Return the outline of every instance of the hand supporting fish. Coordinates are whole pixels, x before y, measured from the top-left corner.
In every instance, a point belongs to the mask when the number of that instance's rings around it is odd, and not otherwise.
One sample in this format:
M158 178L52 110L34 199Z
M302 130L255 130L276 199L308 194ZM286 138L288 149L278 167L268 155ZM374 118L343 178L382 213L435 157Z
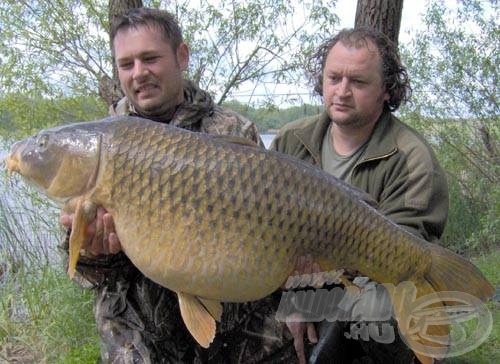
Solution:
M112 216L103 207L98 207L95 220L87 226L87 234L89 238L81 247L93 256L112 254L116 254L121 251L121 244L116 233ZM71 229L74 215L75 212L71 213L61 210L60 223L68 229Z
M300 317L298 317L299 313L295 313L286 318L286 325L293 337L294 346L300 364L306 364L306 359L304 343L305 336L311 344L317 344L318 339L314 323L310 322L303 322L304 320ZM320 273L321 271L319 264L313 261L312 255L306 255L298 258L293 274L295 276L307 275L315 273Z

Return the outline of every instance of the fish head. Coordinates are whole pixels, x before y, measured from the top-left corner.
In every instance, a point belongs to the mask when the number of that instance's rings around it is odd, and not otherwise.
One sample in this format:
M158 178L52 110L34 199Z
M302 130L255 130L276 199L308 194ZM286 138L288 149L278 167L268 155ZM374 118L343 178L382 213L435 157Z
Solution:
M9 173L18 173L29 183L33 185L44 194L53 199L63 201L83 193L91 187L95 181L99 163L100 138L97 133L83 129L68 126L43 130L33 136L17 142L13 144L5 160L6 166Z

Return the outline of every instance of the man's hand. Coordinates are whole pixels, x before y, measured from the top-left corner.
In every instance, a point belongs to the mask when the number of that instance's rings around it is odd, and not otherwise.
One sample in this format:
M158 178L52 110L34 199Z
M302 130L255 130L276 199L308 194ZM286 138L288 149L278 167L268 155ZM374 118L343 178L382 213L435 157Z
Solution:
M294 313L286 318L286 324L293 337L295 350L299 360L299 364L305 364L306 362L304 343L304 334L307 334L307 338L311 344L316 344L318 341L317 334L313 323L309 322L300 322L300 313ZM297 259L294 275L299 275L316 273L320 272L319 264L313 261L311 254L306 256L302 256Z
M93 223L88 226L87 231L89 238L81 248L84 249L93 256L101 255L116 254L121 251L121 244L116 234L114 223L111 215L102 207L98 207L96 217ZM60 217L60 223L67 228L71 228L73 220L74 214L62 211Z

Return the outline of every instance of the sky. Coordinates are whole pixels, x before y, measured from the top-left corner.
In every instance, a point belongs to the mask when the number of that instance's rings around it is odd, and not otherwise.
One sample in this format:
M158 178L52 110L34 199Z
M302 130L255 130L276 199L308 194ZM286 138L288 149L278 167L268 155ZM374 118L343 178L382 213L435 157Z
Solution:
M422 27L421 18L426 8L427 0L404 0L401 25L399 37L400 43L406 43L411 40L410 31L413 33L418 29ZM349 28L353 27L354 23L357 4L357 0L337 0L336 10L335 11L339 18L340 22L337 29ZM286 94L291 91L294 93L301 93L304 101L308 103L318 103L320 99L310 97L311 87L294 85L276 85L273 91L278 94ZM251 100L248 96L253 93L258 94L266 94L270 90L259 90L259 86L254 91L254 83L247 87L242 86L238 91L232 93L232 97L241 102L246 103L250 101L259 101L254 95ZM284 100L278 104L284 107L293 105ZM457 0L445 0L452 7L453 3Z
M420 19L425 11L427 0L404 0L399 41L403 43L409 41L409 31L421 27ZM340 19L340 28L352 27L354 26L354 22L357 3L357 0L337 0L337 14ZM454 1L447 0L451 7Z

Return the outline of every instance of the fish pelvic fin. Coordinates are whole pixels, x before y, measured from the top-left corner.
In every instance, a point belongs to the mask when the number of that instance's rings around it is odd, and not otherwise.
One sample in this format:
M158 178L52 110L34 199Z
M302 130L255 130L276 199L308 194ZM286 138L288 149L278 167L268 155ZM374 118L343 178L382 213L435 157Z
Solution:
M215 336L216 328L215 318L219 320L222 313L222 307L219 302L199 298L195 296L177 291L181 315L188 330L194 338L202 347L207 348L209 347Z
M198 297L198 298L202 304L210 314L217 322L221 322L222 313L223 311L222 305L219 301L210 300Z
M88 237L87 228L90 223L95 219L97 206L92 202L82 197L76 201L75 213L73 219L72 228L69 240L69 254L68 269L67 273L72 280L76 271L76 266L79 259L80 251Z
M427 248L431 251L432 261L431 267L425 276L428 282L431 284L435 291L455 291L468 293L484 301L492 297L495 291L494 287L488 281L477 267L461 256L451 251L437 245L429 243Z

